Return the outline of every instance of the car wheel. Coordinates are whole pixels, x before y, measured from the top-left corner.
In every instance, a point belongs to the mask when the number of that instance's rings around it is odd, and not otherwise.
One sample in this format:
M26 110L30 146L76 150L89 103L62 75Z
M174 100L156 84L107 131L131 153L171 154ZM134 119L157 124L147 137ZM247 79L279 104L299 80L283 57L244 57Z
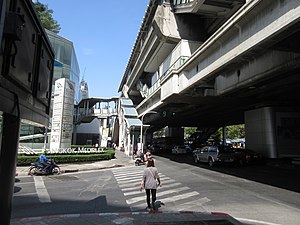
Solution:
M214 166L214 162L212 158L210 156L208 163L210 167L213 167Z

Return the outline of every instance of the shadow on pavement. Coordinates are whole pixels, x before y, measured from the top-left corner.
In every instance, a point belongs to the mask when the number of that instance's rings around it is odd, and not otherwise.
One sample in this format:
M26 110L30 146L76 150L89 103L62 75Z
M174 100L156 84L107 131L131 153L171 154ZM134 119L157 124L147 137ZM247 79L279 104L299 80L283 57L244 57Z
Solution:
M300 169L300 165L293 165L285 159L280 160L280 159L273 160L269 159L264 160L264 163L257 165L248 165L244 166L230 165L221 165L210 167L204 163L195 164L192 154L182 155L174 155L170 153L158 154L157 153L154 155L164 158L168 159L175 162L188 164L191 165L209 170L215 171L238 177L245 179L254 181L273 186L300 193L300 184L297 178L299 175Z

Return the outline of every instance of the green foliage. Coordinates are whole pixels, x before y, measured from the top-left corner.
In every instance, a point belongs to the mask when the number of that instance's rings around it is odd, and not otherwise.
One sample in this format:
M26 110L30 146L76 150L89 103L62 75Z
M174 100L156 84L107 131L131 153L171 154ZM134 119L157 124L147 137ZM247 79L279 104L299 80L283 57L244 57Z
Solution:
M62 163L86 162L98 161L105 160L109 160L115 157L115 152L112 150L107 150L102 153L84 154L47 154L47 157L55 160L55 162L59 164ZM39 156L37 155L18 155L17 162L17 166L28 166L33 162L38 162L39 160Z
M38 17L39 17L44 28L49 30L57 34L60 30L60 24L55 20L54 19L52 15L53 14L53 10L48 8L48 6L47 4L43 4L39 2L34 2L36 3L33 3L37 13Z
M241 138L245 137L245 128L243 123L242 125L238 125L228 126L226 129L227 133L227 137L233 139Z
M226 138L232 139L243 138L245 137L245 128L244 124L239 124L241 125L237 125L227 126L226 129ZM222 138L222 128L219 128L217 132L216 136L220 141Z
M184 137L187 138L191 136L191 135L197 131L197 127L185 127L184 130Z
M153 133L153 137L158 138L166 136L165 135L165 131L163 127L162 129L160 129L158 130Z
M39 160L39 156L35 155L27 155L29 156L23 155L18 155L17 160L17 166L25 166L29 165L33 162L38 162Z

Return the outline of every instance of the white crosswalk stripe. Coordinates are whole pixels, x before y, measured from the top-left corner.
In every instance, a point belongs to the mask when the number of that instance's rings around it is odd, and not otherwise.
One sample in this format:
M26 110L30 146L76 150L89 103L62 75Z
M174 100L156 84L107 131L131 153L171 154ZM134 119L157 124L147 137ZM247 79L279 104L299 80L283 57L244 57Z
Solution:
M173 207L173 209L177 209L184 210L190 208L199 202L204 203L211 201L198 193L199 192L194 191L173 179L170 178L164 174L159 173L160 179L161 179L162 187L159 187L157 191L157 201L163 202L165 206L163 206L167 211L168 205ZM145 191L140 191L140 184L141 184L144 167L131 167L126 170L118 168L113 170L114 176L120 188L123 193L127 203L131 208L132 211L136 211L140 210L145 209L146 205L146 200Z

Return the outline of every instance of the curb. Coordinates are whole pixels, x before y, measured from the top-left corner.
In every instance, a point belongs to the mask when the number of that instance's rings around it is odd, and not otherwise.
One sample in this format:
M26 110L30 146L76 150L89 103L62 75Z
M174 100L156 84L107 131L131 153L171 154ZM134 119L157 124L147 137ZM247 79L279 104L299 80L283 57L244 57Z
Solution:
M124 167L127 165L117 164L112 164L114 165L99 167L88 168L76 169L67 169L61 170L61 173L72 173L84 171L90 171L97 170L108 169L113 168ZM16 172L16 177L19 176L27 176L28 174L28 172L26 171L19 171L21 172Z
M29 222L40 221L44 221L48 219L65 219L69 218L98 217L122 217L135 216L144 215L142 216L155 214L178 215L191 215L210 214L210 215L215 213L196 212L192 211L180 211L176 212L166 211L154 211L156 212L150 211L152 212L130 212L110 213L93 213L73 214L63 214L44 216L33 217L19 218L13 218L12 217L11 222ZM226 216L227 214L222 213L223 217L224 215Z

